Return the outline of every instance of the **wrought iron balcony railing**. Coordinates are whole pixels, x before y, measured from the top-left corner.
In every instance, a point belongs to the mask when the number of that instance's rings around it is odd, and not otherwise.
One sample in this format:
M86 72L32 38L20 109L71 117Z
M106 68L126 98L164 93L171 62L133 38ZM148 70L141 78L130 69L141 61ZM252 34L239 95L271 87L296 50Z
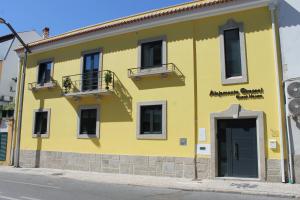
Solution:
M175 72L176 70L177 69L175 64L171 63L166 63L168 64L163 64L159 66L153 66L138 68L132 68L128 69L128 77L132 78L136 78L144 76L152 76L159 75L166 76L171 73Z
M110 92L114 90L115 75L113 71L108 70L104 70L102 71L93 71L81 74L71 75L62 77L62 84L63 92L65 96L77 96L91 94L97 94L106 93Z

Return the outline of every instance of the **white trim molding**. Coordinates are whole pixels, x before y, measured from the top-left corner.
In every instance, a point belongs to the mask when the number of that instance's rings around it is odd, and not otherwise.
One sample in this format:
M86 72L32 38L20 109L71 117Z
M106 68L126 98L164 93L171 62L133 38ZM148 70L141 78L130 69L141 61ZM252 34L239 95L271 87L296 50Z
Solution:
M160 37L156 37L144 39L138 41L138 63L137 67L140 68L141 68L142 62L142 44L147 43L158 41L162 41L162 65L161 67L163 67L163 65L167 63L167 36L158 36ZM142 71L145 71L141 69L139 69Z
M166 140L167 138L167 101L150 101L148 102L138 102L137 105L136 124L136 135L137 139L141 139L160 140ZM152 106L155 105L161 105L162 107L162 133L160 134L141 134L141 107L144 106Z
M81 106L78 108L77 115L77 138L82 139L95 138L99 138L100 136L100 106L98 105L90 105L88 106ZM96 134L80 134L80 128L81 116L81 112L82 110L86 110L89 109L96 109L97 113L96 122Z
M246 53L246 46L244 28L243 23L239 23L231 19L227 21L227 23L219 27L220 46L221 60L221 77L222 83L223 85L234 84L244 83L248 82L247 64ZM225 31L230 30L234 30L232 29L238 29L239 31L240 48L241 64L241 76L231 77L226 77L226 62L224 32Z
M51 111L50 109L46 109L40 108L42 109L36 109L33 111L33 115L32 132L32 137L35 138L48 138L50 133L50 123L51 115ZM45 134L41 134L35 133L36 117L36 113L38 112L47 112L47 130Z

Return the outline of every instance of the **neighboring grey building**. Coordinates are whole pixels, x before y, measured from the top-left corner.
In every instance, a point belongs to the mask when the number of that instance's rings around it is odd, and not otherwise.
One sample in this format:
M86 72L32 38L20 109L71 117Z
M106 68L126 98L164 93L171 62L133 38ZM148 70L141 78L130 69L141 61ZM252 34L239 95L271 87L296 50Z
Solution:
M292 172L295 178L297 183L300 183L300 0L279 0L279 27L280 33L282 58L283 70L283 77L285 89L286 106L287 120L287 124L288 132L289 136L291 157L294 165Z
M14 101L16 90L16 86L19 69L18 66L19 60L18 62L18 57L15 51L14 51L17 47L21 45L19 41L15 38L13 34L2 36L0 38L0 106L7 105ZM42 39L42 38L37 32L33 31L27 31L25 32L20 32L18 33L25 43L27 43ZM6 115L8 114L3 114ZM1 114L0 117L1 119Z

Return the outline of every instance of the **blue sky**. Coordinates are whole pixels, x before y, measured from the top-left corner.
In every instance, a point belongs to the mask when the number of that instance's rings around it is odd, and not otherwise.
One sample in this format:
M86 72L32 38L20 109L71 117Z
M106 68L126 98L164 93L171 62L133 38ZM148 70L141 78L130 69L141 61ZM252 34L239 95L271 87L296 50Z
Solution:
M191 1L192 0L1 0L0 16L13 25L13 26L17 31L36 30L41 34L41 30L47 25L50 29L50 35L55 35L81 27L98 23L117 18L134 14L145 11ZM9 33L9 31L4 25L0 25L0 36Z

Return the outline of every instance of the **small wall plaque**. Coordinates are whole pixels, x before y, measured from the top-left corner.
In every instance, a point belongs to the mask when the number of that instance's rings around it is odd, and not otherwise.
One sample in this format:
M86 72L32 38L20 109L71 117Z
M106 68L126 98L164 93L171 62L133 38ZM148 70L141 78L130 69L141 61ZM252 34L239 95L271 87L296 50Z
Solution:
M180 146L186 146L187 144L187 138L180 138Z
M198 137L198 141L203 142L207 141L206 140L206 132L205 128L199 128Z
M197 147L197 154L204 155L210 155L211 153L210 144L198 144Z

